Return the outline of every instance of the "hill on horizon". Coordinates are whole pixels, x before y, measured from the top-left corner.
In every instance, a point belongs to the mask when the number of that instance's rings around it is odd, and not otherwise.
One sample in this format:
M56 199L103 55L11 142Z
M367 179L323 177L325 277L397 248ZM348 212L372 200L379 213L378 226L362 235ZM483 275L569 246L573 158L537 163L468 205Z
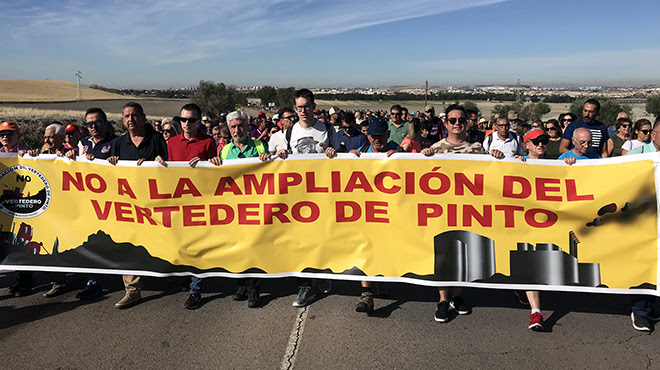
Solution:
M77 84L72 82L53 80L19 79L0 79L0 102L44 102L75 101L77 98ZM81 84L81 96L83 100L103 100L126 99L126 96L111 93L91 88Z

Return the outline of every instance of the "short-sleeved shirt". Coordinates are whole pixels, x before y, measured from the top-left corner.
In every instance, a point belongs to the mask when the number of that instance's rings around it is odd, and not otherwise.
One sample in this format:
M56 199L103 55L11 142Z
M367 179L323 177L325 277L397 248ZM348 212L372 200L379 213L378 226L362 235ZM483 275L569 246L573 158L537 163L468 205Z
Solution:
M392 142L389 142L388 145L387 151L385 152L392 150L400 151L401 150L400 146L399 146ZM369 145L366 150L365 153L376 153L372 151L371 145Z
M389 142L393 142L398 145L400 145L403 139L407 136L408 132L408 122L403 122L398 128L392 123L391 119L388 123L388 127L390 134L388 140Z
M561 155L561 156L557 159L562 160L565 158L575 158L576 160L593 159L597 159L601 158L601 156L596 154L595 156L590 152L589 152L584 156L582 156L575 154L573 150L569 150Z
M96 158L103 159L107 159L111 154L112 141L116 138L115 132L108 131L104 137L96 143L92 139L91 135L81 139L78 145L80 155L92 154Z
M520 140L517 134L509 131L506 140L502 140L499 136L497 132L494 132L483 140L483 148L487 151L496 149L501 151L505 157L509 157L509 158L522 153L522 149L521 145Z
M9 153L15 153L19 151L20 150L29 151L29 148L27 148L18 144L13 147L10 149L8 151L6 147L4 147L0 148L0 152Z
M144 129L144 136L142 142L136 147L133 143L128 132L127 132L112 142L111 156L117 156L121 160L136 160L143 158L148 161L152 161L159 156L164 160L168 160L167 144L162 135L154 130L150 125L145 124Z
M591 158L595 158L595 154L599 156L603 152L603 148L609 138L607 126L600 122L595 120L590 124L585 123L583 118L579 118L579 119L569 124L566 128L562 137L564 139L569 140L569 149L573 149L572 141L573 133L576 128L584 127L590 131L592 135L592 146L589 151Z
M658 151L653 142L647 144L633 149L627 152L626 155L638 154L647 153L657 152Z
M193 158L198 157L202 160L207 160L216 156L217 150L215 140L206 134L198 130L197 135L189 140L184 137L183 133L171 138L167 142L167 147L170 161L189 161Z
M337 138L341 147L341 143L344 143L348 151L353 150L353 149L358 150L364 146L369 143L368 138L361 132L353 127L353 132L350 136L343 131L345 130L341 130L337 132Z
M332 125L328 131L324 122L317 120L315 126L304 128L297 123L290 127L291 131L290 144L292 154L302 154L323 153L332 140L332 145L335 150L340 146L337 137L337 133L332 127ZM286 136L285 138L285 145L286 143Z
M261 141L248 138L246 143L242 149L235 145L233 141L225 146L220 153L221 160L231 159L248 158L258 157L260 153L266 152L266 149L264 145Z
M421 149L423 149L431 147L434 143L438 141L438 140L435 139L429 134L426 138L420 135L419 134L418 139Z
M481 143L470 143L466 141L459 144L453 144L447 141L446 138L435 143L431 147L435 152L440 153L446 153L469 154L485 154L484 148Z
M276 133L272 135L268 143L268 148L271 153L274 153L281 149L282 149L286 150L287 148L285 135L285 131L277 131Z
M405 137L407 138L404 138L401 144L402 146L405 144L407 144L411 146L411 153L417 153L421 152L421 148L422 149L420 144L418 141L412 140L409 137Z

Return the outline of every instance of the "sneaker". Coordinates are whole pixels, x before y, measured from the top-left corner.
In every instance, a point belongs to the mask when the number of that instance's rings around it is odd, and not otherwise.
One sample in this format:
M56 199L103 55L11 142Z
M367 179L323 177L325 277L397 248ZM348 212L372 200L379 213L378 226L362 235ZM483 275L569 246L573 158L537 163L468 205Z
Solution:
M645 331L650 332L651 330L649 321L647 317L642 315L636 315L633 313L631 313L632 324L635 329L639 331Z
M364 291L359 298L358 301L356 308L356 312L362 312L369 313L373 312L374 304L373 297L373 293L368 291Z
M660 321L660 313L659 315L657 311L651 310L647 316L648 319L655 322Z
M16 283L8 289L10 295L11 295L15 297L21 297L29 295L32 293L32 288L31 286L27 286Z
M443 302L438 303L437 308L435 312L434 319L438 322L447 322L449 317L448 313L449 309L449 302L445 301L441 301Z
M517 297L520 304L527 306L531 305L530 304L525 291L514 291L514 293Z
M332 280L322 279L318 280L317 281L317 285L319 289L322 293L326 294L330 292L332 287Z
M118 302L115 304L115 308L120 309L125 309L131 307L136 304L141 300L141 294L139 290L135 290L130 292L126 292L125 296Z
M247 304L249 308L257 308L259 305L259 291L253 288L248 290L247 295Z
M184 307L187 309L191 310L199 308L201 304L201 294L199 293L190 293L188 297L184 303Z
M311 285L305 285L300 287L297 296L292 304L295 307L303 307L308 305L314 300L315 296L313 288Z
M248 299L248 292L247 287L243 286L239 286L236 291L232 296L233 300L238 301L243 301L247 299Z
M534 331L542 331L544 330L543 323L543 316L545 315L540 313L536 312L529 316L530 320L530 322L528 328Z
M64 293L68 290L65 284L61 283L53 283L50 290L44 293L43 292L43 297L50 298L55 297Z
M76 298L80 300L87 300L92 299L102 294L102 289L100 285L96 281L90 280L87 284L85 288L76 294Z
M456 312L460 315L466 315L470 313L470 307L467 306L459 295L455 297L453 297L449 304L452 309L456 310Z

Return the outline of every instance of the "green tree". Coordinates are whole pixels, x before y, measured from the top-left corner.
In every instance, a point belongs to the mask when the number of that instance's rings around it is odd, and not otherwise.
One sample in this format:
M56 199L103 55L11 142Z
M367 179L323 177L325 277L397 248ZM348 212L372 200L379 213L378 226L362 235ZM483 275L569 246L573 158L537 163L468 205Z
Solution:
M275 102L276 101L277 91L275 87L269 86L263 86L263 87L259 89L256 93L256 97L260 99L261 100L261 104L265 106L266 105L271 102Z
M286 88L281 88L277 89L277 94L275 100L277 107L282 108L286 107L289 108L293 108L294 102L294 96L296 91L296 87L290 87Z
M551 111L551 109L549 105L545 103L535 103L531 102L526 104L522 109L519 114L519 118L524 122L532 122L540 120L543 116Z
M477 104L471 101L465 101L463 105L466 110L472 110L476 111L479 116L481 114L480 109L479 109Z
M229 112L235 110L240 105L246 105L247 101L244 95L237 91L235 86L227 86L223 83L218 83L211 81L202 81L199 83L197 92L191 97L193 102L200 106L203 112L214 118L219 117L221 113Z
M645 109L649 114L653 114L656 118L656 119L660 118L660 94L656 95L652 95L647 97L646 100L646 105Z
M569 111L578 117L582 117L582 110L585 102L589 99L597 99L601 105L599 113L596 119L608 126L612 125L615 123L617 115L621 112L625 112L632 117L632 107L627 104L622 104L613 99L603 96L584 96L575 100L570 106Z
M522 103L516 102L512 103L514 104L504 104L506 105L499 104L494 106L491 112L491 118L494 118L497 113L500 117L507 117L508 113L510 110L514 110L520 112L521 112L523 107Z

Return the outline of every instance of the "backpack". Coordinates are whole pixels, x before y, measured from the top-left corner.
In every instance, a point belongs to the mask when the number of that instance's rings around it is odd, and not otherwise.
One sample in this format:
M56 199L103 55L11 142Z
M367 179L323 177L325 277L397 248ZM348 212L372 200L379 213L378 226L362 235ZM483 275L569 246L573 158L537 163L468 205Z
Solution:
M333 126L332 125L328 123L324 123L325 125L326 131L328 138L328 147L334 147L332 140L332 135L335 131ZM292 152L290 142L292 134L292 130L295 124L291 126L286 130L285 135L287 146L287 151L290 155Z

